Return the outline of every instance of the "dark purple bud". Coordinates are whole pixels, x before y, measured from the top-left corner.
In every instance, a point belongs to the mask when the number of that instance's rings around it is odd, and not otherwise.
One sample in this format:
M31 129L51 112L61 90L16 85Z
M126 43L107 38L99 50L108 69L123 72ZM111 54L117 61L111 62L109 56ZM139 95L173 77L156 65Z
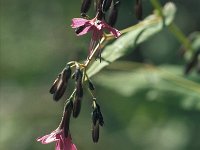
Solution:
M96 105L97 107L98 117L99 123L102 127L104 123L103 119L103 116L101 112L100 107L97 103Z
M52 95L53 94L56 92L60 78L61 74L59 74L57 78L55 80L52 86L49 91Z
M97 19L99 20L103 20L101 19L105 18L105 14L101 11L103 10L99 10L98 12Z
M109 7L110 8L112 1L113 0L103 0L102 7L102 11L104 14L107 10L108 12Z
M83 14L87 13L91 5L92 0L83 0L81 7L81 14Z
M72 71L71 70L70 66L68 64L65 69L66 69L66 75L65 73L66 82L70 79Z
M64 68L62 72L61 73L60 79L58 83L57 82L57 87L55 92L53 96L53 98L56 102L57 101L63 96L67 86L67 80L70 78L67 76L71 76L71 68L69 71L70 66L69 68Z
M103 9L102 8L103 0L96 0L95 2L96 8L96 12L100 12L98 11Z
M80 71L76 81L76 93L77 97L82 98L83 96L83 92L82 79L83 75L81 71Z
M98 119L98 114L97 110L94 110L92 113L92 119L93 125L96 125L96 123Z
M77 67L74 74L74 77L76 81L80 78L79 77L82 73L79 67Z
M94 143L97 143L99 139L99 122L97 121L98 122L94 125L93 123L92 130L92 138Z
M81 99L75 95L75 97L73 105L73 117L76 118L77 118L80 113L81 107Z
M135 9L135 13L136 17L138 20L142 20L143 12L142 4L142 0L136 0Z
M118 11L120 3L120 1L115 2L117 3L112 3L111 6L110 10L111 8L108 18L108 24L113 27L115 24L117 20L118 15Z
M64 107L65 111L63 120L63 124L64 136L67 137L68 137L69 127L70 119L73 106L73 102L70 100L68 101L67 102L65 108Z
M101 112L100 107L95 101L93 101L93 105L92 120L94 125L96 125L97 120L98 122L101 126L103 126L104 122L103 120L103 116Z
M67 83L64 81L60 80L58 84L57 90L56 91L53 96L53 98L56 102L57 101L63 96L67 86Z

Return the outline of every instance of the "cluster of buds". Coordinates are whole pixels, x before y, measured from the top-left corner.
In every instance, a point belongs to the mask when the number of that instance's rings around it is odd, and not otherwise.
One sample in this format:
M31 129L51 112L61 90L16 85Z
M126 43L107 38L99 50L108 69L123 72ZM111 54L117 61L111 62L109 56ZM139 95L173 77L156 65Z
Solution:
M76 118L79 116L81 108L81 104L83 96L83 86L86 82L87 83L87 87L91 95L93 100L92 104L92 108L94 109L92 116L93 123L95 122L95 126L99 115L101 119L99 121L99 122L102 127L103 123L103 117L100 110L100 106L98 105L96 101L96 97L94 97L94 92L95 88L93 84L86 73L84 65L74 61L72 61L67 64L65 68L61 71L50 89L50 93L53 94L53 99L56 101L60 100L61 98L64 94L66 90L69 79L71 79L75 81L75 87L72 93L68 99L67 100L64 110L63 118L62 122L65 122L64 129L65 136L68 136L68 132L69 128L69 122L71 114L72 111L72 117ZM98 140L97 136L92 136L94 142L97 142ZM96 118L96 121L93 119ZM93 114L98 114L98 117L97 115Z
M104 123L102 114L100 108L99 104L97 104L95 95L94 94L95 87L89 78L86 72L85 66L75 61L74 61L67 63L66 67L60 72L54 82L49 91L53 96L54 101L58 101L62 98L66 91L68 84L69 80L74 80L75 83L73 92L71 94L67 100L66 100L60 125L58 127L56 130L49 134L39 138L36 140L42 142L43 144L47 144L51 142L56 142L56 149L76 150L76 146L72 143L70 131L69 129L70 125L70 119L71 117L76 118L79 116L81 109L81 105L83 97L84 89L84 87L87 87L92 100L92 110L93 108L92 117L92 138L95 143L98 142L99 136L99 125L103 126Z

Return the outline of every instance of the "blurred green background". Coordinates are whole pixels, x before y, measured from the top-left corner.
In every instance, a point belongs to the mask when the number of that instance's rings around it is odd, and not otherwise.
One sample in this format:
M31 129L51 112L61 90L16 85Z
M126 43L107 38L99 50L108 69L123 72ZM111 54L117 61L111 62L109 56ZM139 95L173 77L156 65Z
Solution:
M63 105L63 100L56 103L52 100L52 96L48 92L50 86L57 75L62 69L66 62L73 60L83 60L86 58L89 41L90 36L77 37L70 26L72 17L80 17L80 1L58 0L0 0L0 66L0 145L0 149L16 149L25 150L54 149L55 144L42 145L35 140L36 138L52 131L58 126L61 117ZM101 106L105 121L105 125L101 130L100 139L97 145L93 143L91 137L91 99L86 91L81 112L79 119L71 119L71 123L70 128L74 142L79 150L100 150L105 149L113 150L117 149L136 150L200 150L200 93L186 88L193 85L198 88L198 84L188 84L181 86L168 78L164 80L159 77L159 73L152 72L144 67L134 67L130 69L130 65L126 64L130 71L119 71L120 67L114 71L110 71L112 67L104 70L92 78L96 86L97 99ZM183 68L185 63L178 53L180 43L172 35L167 28L136 48L132 53L122 59L133 63L134 61L145 62L161 67L167 72L183 76ZM200 29L200 17L199 13L200 1L196 0L188 1L174 0L178 10L175 20L176 24L181 28L186 35ZM137 22L134 15L134 0L123 0L121 4L118 21L116 25L117 29L123 29ZM153 9L148 0L143 0L144 17L151 13ZM194 70L189 76L184 78L200 84L199 77ZM168 1L161 0L163 4ZM116 68L115 63L112 68Z

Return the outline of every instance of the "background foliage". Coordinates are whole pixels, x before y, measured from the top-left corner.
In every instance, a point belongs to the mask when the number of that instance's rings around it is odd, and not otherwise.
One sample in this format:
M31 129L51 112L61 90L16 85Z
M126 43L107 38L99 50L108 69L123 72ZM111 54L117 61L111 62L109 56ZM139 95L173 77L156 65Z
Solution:
M82 111L78 119L72 119L71 126L71 131L73 136L73 140L81 150L90 149L113 149L166 150L198 150L200 147L199 138L200 140L200 97L199 86L200 78L194 70L188 77L183 75L184 60L180 56L178 51L180 44L167 28L166 28L138 46L134 50L93 77L97 91L97 97L104 115L105 121L105 125L101 130L100 140L98 144L93 144L91 137L91 105L90 97L86 94L84 100ZM87 55L87 49L90 36L76 37L70 26L72 17L79 17L80 5L80 1L54 0L43 1L37 0L1 0L0 27L0 62L1 72L0 76L1 80L0 91L0 149L53 149L55 144L43 145L34 141L37 137L49 132L56 128L59 122L62 111L62 102L55 103L48 91L53 80L68 61L73 60L84 60ZM177 7L177 13L174 21L187 36L192 32L199 30L200 18L197 12L200 6L200 1L196 0L190 1L173 0ZM123 0L120 10L119 17L116 27L122 29L137 23L134 14L134 0ZM147 0L143 0L144 8L144 16L151 14L153 10L151 3ZM162 4L168 2L163 0Z

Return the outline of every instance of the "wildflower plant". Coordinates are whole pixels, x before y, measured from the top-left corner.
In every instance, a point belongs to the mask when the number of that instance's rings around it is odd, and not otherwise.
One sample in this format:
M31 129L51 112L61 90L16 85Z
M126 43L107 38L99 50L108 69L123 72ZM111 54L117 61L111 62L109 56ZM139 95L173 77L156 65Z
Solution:
M70 121L71 117L76 118L78 117L81 111L81 105L83 101L84 94L87 90L91 96L91 103L92 113L91 117L92 129L92 139L95 144L99 139L99 130L104 124L103 114L100 108L97 97L95 95L95 87L91 81L91 77L103 68L127 53L129 49L134 47L147 39L156 33L172 23L176 9L174 3L167 3L162 9L157 0L150 0L157 10L153 14L142 20L142 0L135 0L135 12L138 23L128 28L121 30L115 28L115 23L116 23L121 1L119 0L83 0L81 6L81 18L73 18L71 26L74 29L77 36L81 36L90 33L92 34L88 50L88 55L84 63L73 61L68 62L62 71L58 75L49 91L52 95L54 100L58 101L61 99L68 88L69 79L74 81L74 89L70 96L67 99L64 106L63 114L60 125L54 131L47 135L38 138L37 140L43 144L47 144L51 142L56 142L56 150L77 150L76 146L72 142L72 132L70 132ZM94 1L95 9L95 16L91 19L87 14L92 5ZM110 41L115 39L116 40L113 44L106 47L105 45ZM197 59L195 54L195 64ZM101 61L94 61L99 59ZM197 52L198 56L199 52Z

